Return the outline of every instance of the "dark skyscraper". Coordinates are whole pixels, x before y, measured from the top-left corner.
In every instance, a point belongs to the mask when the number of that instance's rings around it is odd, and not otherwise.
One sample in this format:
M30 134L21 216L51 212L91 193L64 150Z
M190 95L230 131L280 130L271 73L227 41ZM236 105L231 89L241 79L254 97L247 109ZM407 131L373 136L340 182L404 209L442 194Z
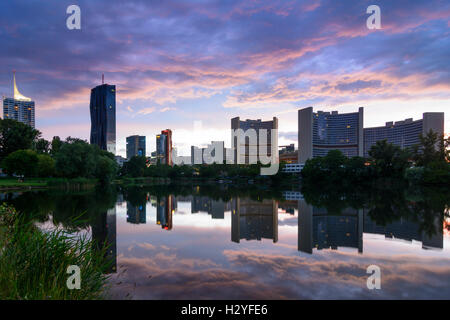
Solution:
M145 136L133 135L135 136L130 136L126 138L126 146L127 158L128 160L132 158L134 156L146 156L146 138Z
M98 145L101 149L106 150L116 155L116 91L114 85L103 84L96 87L91 90L90 106L91 124L91 128L90 143Z

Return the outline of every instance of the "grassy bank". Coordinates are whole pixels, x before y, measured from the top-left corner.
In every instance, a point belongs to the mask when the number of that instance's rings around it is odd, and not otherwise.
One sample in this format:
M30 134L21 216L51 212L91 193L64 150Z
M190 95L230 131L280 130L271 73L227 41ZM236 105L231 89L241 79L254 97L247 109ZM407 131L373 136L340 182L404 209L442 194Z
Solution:
M55 188L71 190L75 191L82 190L86 190L92 188L96 186L98 182L96 179L76 178L75 179L59 178L29 178L22 180L21 179L8 177L9 178L0 178L0 190L32 189L51 188Z
M24 180L24 181L17 178L0 178L0 188L17 188L38 187L46 187L48 182L51 179L47 178L31 178Z
M98 249L95 243L85 237L81 237L59 230L44 232L32 225L23 222L14 208L2 205L0 209L0 299L26 300L61 299L100 299L104 297L107 278L104 274L109 267L105 257L105 249ZM66 283L69 276L66 269L72 265L80 266L81 274L81 289L68 289Z

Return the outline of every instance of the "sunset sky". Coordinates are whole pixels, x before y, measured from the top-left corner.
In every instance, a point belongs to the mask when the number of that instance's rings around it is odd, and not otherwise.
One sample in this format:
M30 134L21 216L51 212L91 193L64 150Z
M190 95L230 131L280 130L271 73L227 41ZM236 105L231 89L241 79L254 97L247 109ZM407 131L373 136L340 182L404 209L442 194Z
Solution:
M105 82L117 85L117 153L125 156L125 137L134 134L147 135L147 154L155 150L155 134L166 128L172 129L174 144L182 155L189 155L190 145L203 145L213 140L225 140L228 148L230 139L230 118L235 117L269 120L274 116L279 117L279 144L297 143L297 110L311 105L318 110L356 111L359 106L365 107L364 126L375 126L408 118L420 119L423 112L445 111L445 132L450 132L450 2L429 0L307 1L228 0L212 1L87 0L83 1L47 0L2 0L0 4L0 94L12 97L12 70L16 70L19 91L36 102L36 126L45 138L74 136L88 139L90 131L89 105L90 89L101 83L101 74L105 73ZM66 7L75 3L81 7L81 30L68 30L66 26ZM368 30L366 8L373 3L381 8L381 30ZM196 130L201 120L202 131Z

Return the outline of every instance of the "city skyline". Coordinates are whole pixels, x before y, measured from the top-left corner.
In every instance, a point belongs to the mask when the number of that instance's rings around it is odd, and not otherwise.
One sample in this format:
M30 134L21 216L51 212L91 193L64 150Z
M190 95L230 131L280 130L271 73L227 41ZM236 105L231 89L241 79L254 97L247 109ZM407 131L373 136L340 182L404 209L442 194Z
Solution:
M174 145L181 155L189 155L190 145L205 145L213 140L222 141L229 147L228 120L237 116L246 119L278 117L280 124L280 145L297 144L296 115L298 109L312 106L316 109L346 113L360 106L365 108L364 127L382 126L387 121L400 121L406 118L420 119L423 112L444 112L448 110L449 92L447 57L449 53L448 23L446 17L450 5L436 1L418 1L411 3L379 1L383 21L381 30L368 30L366 24L368 0L357 3L322 1L276 2L272 4L228 2L223 4L213 2L200 8L183 1L149 4L138 1L106 6L101 2L78 1L82 14L82 30L71 31L65 28L65 4L55 1L26 5L20 2L0 4L4 49L0 54L0 92L9 96L11 91L11 69L19 70L21 91L36 101L36 126L45 138L74 136L89 140L89 90L100 83L101 74L117 86L117 155L126 156L125 138L133 134L153 137L164 128L172 128ZM195 121L202 121L206 134L202 137L194 134ZM154 139L147 139L147 150L156 150ZM449 113L445 112L445 133L449 132ZM25 46L34 50L20 50ZM399 50L388 50L393 45ZM140 21L132 25L128 21Z
M297 145L302 144L297 148L298 155L296 163L304 163L308 158L327 155L328 150L339 149L348 157L355 156L368 156L368 146L379 140L386 139L402 148L411 147L419 142L418 132L425 134L429 129L446 136L445 127L445 112L424 112L422 119L409 118L397 121L387 121L384 126L364 127L364 107L359 107L358 112L341 114L338 110L313 112L313 106L298 110L298 136ZM126 137L126 159L116 152L116 85L104 84L104 77L102 73L102 84L91 89L90 108L91 118L90 143L99 145L101 149L111 152L118 158L129 161L134 155L149 156L146 152L146 136L134 135ZM4 117L26 123L34 128L34 101L20 93L16 84L15 71L13 71L13 83L14 91L13 98L3 97L3 109ZM172 165L172 149L182 162L189 158L192 165L198 156L203 159L203 151L214 147L209 144L205 148L191 145L190 156L177 155L177 148L172 146L172 132L169 128L156 135L156 156L164 158L163 163L167 161ZM273 121L251 120L240 121L240 117L233 117L231 121L231 130L235 131L241 127L245 130L252 128L259 132L258 128L276 128L278 134L278 118L273 116ZM231 149L226 148L225 140L217 142L222 144L223 154L222 162L226 162L228 157L227 153L236 148L236 141L230 141ZM194 129L198 130L202 127L196 123ZM278 136L274 139L278 149ZM160 141L162 137L167 137L167 141ZM24 119L25 108L29 109ZM331 123L331 130L325 130L326 125L327 129ZM270 155L270 142L267 148ZM289 144L294 149L296 144ZM234 151L234 159L238 155ZM9 114L15 109L15 114ZM323 129L327 132L324 137ZM248 146L245 153L249 153ZM206 163L202 159L199 163Z

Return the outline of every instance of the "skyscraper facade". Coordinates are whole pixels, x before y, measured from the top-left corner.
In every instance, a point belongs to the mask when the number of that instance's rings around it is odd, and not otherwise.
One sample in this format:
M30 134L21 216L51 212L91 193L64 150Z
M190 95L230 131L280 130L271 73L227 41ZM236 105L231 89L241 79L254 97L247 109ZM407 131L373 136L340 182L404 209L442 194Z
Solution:
M15 73L13 75L14 98L3 98L3 115L4 119L13 119L20 122L24 123L34 128L35 128L35 102L29 98L22 95L19 91L16 84Z
M144 136L134 135L126 138L126 148L127 158L128 160L132 158L134 156L146 156L146 137Z
M428 112L423 114L423 118L415 121L411 118L402 121L392 122L386 122L385 126L366 128L364 128L364 154L367 158L370 148L380 140L387 140L387 142L398 146L404 149L409 149L420 142L419 138L420 134L425 134L431 130L439 134L440 136L444 134L444 112Z
M172 131L169 129L165 129L167 130L162 130L161 133L156 136L156 154L157 160L161 164L166 164L171 166L173 165L172 154Z
M272 156L272 150L274 150L276 158L276 162L278 162L278 138L277 134L272 138L272 130L278 130L278 119L274 116L272 121L260 121L262 119L241 121L239 117L231 118L232 140L232 147L234 154L234 159L235 163L250 164L260 160L260 149L265 150L267 158ZM246 136L249 129L253 129L256 131L257 137L256 141L251 141L250 137ZM242 129L244 133L244 136L240 138L234 134L238 129ZM265 136L265 142L260 139Z
M90 143L98 145L102 149L115 154L116 152L116 89L115 85L102 84L96 87L91 90L90 104L91 126Z
M299 153L299 162L303 163L307 160L314 157L325 156L331 150L339 150L348 157L359 156L363 156L364 145L363 144L363 107L359 108L358 112L341 114L336 111L328 112L319 111L314 114L312 106L298 111L298 131Z

